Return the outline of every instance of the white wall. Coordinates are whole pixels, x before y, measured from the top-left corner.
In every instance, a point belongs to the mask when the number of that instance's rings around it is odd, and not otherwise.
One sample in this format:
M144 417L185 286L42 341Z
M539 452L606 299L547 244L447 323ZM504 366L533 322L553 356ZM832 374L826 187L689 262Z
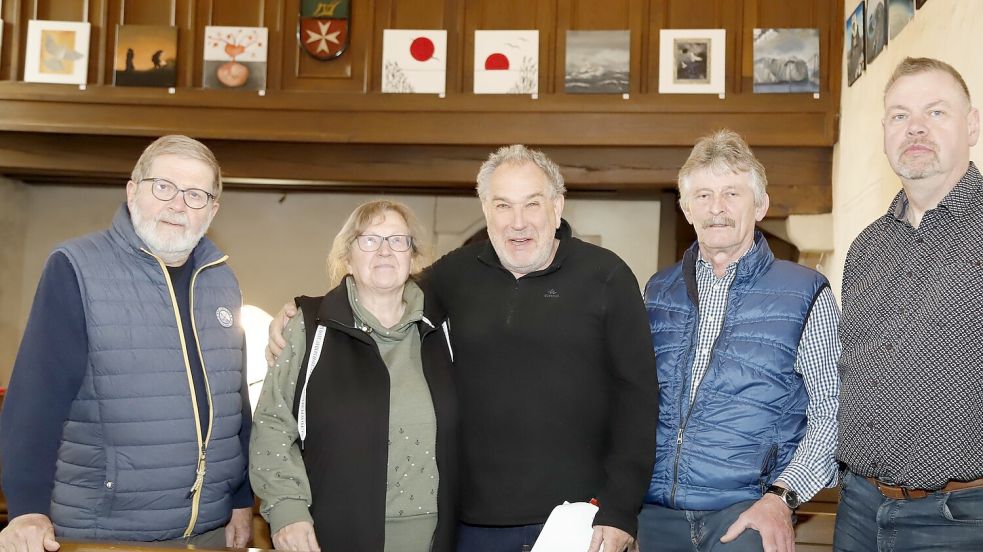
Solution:
M952 65L964 76L977 107L983 105L983 62L980 58L980 40L983 35L983 0L929 0L901 32L868 67L866 72L850 88L843 82L839 142L834 149L833 184L833 255L826 259L824 270L838 296L841 287L843 264L850 244L863 228L885 212L895 194L900 190L900 183L883 154L883 138L881 124L884 86L897 64L905 57L935 57ZM983 165L983 146L978 144L972 151L972 158L977 165ZM846 0L844 19L857 5L856 0Z

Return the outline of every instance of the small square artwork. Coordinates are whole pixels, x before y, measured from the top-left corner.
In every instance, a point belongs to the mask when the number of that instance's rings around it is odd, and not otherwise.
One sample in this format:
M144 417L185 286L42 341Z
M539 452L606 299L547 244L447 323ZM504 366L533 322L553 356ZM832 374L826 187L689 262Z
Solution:
M116 34L116 48L114 64L114 86L172 87L176 86L177 28L169 26L143 25L117 25Z
M846 19L845 24L844 48L846 53L847 76L848 86L852 85L863 73L865 69L865 48L864 15L865 3L861 1L850 16Z
M90 24L81 22L31 20L28 24L24 77L25 82L61 83L85 85L87 78L89 41L90 35Z
M446 62L447 30L407 30L385 29L383 36L383 68L381 92L386 93L419 93L444 95L446 88Z
M261 27L205 26L204 35L204 56L202 84L204 88L214 89L265 90L267 73L268 29Z
M725 90L725 41L726 31L722 29L662 29L660 36L659 93L670 93L723 94Z
M819 29L770 28L753 30L754 63L753 86L754 93L819 93Z
M888 38L888 30L887 9L885 4L885 0L868 0L866 8L866 61L868 65L879 56L887 44Z
M538 56L539 31L535 30L476 30L475 35L474 84L474 94L538 94Z
M577 94L623 94L629 92L630 63L630 31L578 31L568 30L566 36L565 92Z
M897 35L908 23L913 18L914 12L914 7L913 0L889 0L888 5L888 23L890 40L893 40Z

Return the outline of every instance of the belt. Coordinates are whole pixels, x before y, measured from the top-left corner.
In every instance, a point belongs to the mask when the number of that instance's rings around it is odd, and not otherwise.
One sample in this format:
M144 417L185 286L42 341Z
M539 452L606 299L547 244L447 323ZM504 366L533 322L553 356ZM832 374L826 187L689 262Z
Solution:
M865 479L877 488L884 497L897 500L914 499L922 499L934 493L948 493L965 489L983 487L983 478L965 482L961 481L950 481L940 489L934 490L928 489L910 488L887 484L873 477L865 477Z

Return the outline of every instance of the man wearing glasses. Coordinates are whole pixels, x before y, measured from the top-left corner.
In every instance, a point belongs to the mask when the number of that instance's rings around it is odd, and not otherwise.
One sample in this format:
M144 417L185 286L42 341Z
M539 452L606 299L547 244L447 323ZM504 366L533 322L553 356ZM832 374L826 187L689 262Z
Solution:
M215 156L201 143L183 136L164 136L146 147L126 187L127 202L118 209L110 229L66 242L55 249L44 268L13 372L0 424L3 487L12 521L0 534L0 549L36 552L59 549L57 538L121 541L173 541L207 548L247 546L250 535L252 497L246 474L250 406L244 391L244 337L237 320L242 294L223 253L204 235L218 210L222 183Z

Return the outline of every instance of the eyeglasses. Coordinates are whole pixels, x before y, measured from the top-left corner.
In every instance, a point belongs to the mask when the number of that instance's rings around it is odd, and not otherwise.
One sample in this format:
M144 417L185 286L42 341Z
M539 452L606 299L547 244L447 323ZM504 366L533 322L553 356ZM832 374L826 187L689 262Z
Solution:
M216 196L204 190L196 188L182 189L172 182L166 179L155 177L141 179L139 182L151 182L151 192L158 200L166 202L172 200L179 192L183 194L183 200L189 208L196 209L201 209L206 206L209 200L214 200Z
M408 235L403 235L399 234L387 236L382 236L371 234L364 234L356 237L356 241L360 250L364 252L374 252L380 249L383 241L388 242L390 249L395 252L404 252L409 250L412 245L412 237Z

